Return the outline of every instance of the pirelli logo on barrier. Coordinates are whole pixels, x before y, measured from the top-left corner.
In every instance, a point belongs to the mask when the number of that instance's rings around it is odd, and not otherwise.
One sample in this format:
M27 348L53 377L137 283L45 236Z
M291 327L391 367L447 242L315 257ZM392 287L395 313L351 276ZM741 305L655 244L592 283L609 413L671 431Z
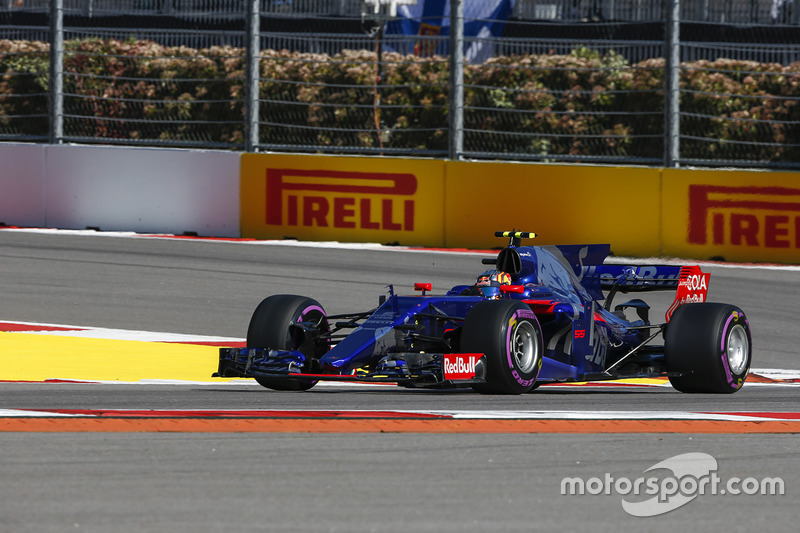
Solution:
M727 245L775 249L800 248L800 189L774 186L745 186L689 185L689 210L688 243L700 245Z
M396 173L268 168L266 172L266 225L292 227L403 231L414 232L416 208L414 196L418 187L416 175L408 173Z

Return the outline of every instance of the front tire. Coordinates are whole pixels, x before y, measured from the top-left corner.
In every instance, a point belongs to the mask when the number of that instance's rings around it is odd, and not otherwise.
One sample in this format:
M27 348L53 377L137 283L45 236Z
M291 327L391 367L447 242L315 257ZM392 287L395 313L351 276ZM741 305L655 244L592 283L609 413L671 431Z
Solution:
M486 383L472 386L475 391L488 394L521 394L533 389L542 364L543 344L541 328L537 318L527 305L514 300L492 300L477 303L468 313L465 319L461 336L461 351L465 353L484 353L486 365Z
M748 321L742 310L733 305L718 303L683 304L672 315L665 333L665 357L668 372L681 372L686 374L668 378L674 388L681 392L694 393L733 393L741 388L749 372L752 356L752 340Z
M261 302L252 315L247 334L247 346L255 348L267 348L279 350L297 350L303 353L307 359L318 359L327 351L327 347L316 342L319 335L315 336L292 326L299 322L319 322L319 333L328 332L328 325L324 309L316 300L301 296L284 294L267 297ZM318 381L307 379L255 377L256 381L264 387L276 390L302 391L312 388Z

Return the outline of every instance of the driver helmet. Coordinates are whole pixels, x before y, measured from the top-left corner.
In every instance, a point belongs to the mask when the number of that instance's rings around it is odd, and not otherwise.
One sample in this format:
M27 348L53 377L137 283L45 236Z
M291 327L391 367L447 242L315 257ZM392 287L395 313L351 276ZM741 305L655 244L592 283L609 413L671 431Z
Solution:
M489 270L479 275L475 285L480 291L483 296L490 299L500 299L501 297L500 287L503 285L510 285L512 282L511 277L508 273L497 270Z

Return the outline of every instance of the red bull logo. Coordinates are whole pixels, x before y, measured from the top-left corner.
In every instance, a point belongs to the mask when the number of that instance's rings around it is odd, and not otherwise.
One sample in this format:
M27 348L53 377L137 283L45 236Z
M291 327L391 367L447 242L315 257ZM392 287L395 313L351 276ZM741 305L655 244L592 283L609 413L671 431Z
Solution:
M413 197L417 190L417 178L412 174L400 173L353 172L347 171L284 169L269 168L266 172L266 225L347 229L405 231L415 231L415 202Z
M443 370L445 379L449 380L468 379L474 378L476 373L476 365L479 355L473 354L444 354Z
M800 189L782 187L689 185L689 215L688 242L692 244L705 245L705 244L773 248L800 248Z

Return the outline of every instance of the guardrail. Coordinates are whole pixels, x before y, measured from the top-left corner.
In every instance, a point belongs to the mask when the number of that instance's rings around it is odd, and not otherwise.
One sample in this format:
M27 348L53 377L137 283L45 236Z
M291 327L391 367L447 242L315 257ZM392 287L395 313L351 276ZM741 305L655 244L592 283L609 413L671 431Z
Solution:
M584 20L651 21L662 19L663 6L661 1L643 0L509 0L511 16L519 20L558 20L579 21ZM81 14L89 16L128 15L168 15L195 19L202 18L219 20L244 17L246 0L64 0L64 7L67 13ZM775 23L799 24L800 16L797 0L683 0L680 16L683 21L750 24ZM369 7L364 0L259 0L259 8L262 13L297 17L318 16L359 17ZM0 7L10 10L48 12L50 0L0 0Z

